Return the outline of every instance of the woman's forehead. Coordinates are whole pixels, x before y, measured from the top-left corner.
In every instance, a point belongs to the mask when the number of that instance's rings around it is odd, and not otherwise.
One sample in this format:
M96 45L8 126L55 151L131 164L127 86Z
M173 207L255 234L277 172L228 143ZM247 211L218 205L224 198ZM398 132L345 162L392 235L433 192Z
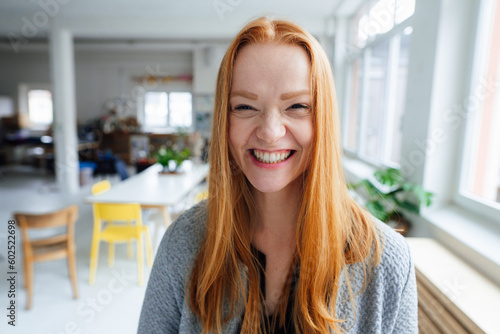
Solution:
M241 49L235 61L233 70L231 90L238 90L242 87L255 86L265 86L272 83L282 85L284 89L293 88L293 90L309 88L310 74L310 65L308 56L304 49L299 46L287 44L268 43L264 44L250 44Z

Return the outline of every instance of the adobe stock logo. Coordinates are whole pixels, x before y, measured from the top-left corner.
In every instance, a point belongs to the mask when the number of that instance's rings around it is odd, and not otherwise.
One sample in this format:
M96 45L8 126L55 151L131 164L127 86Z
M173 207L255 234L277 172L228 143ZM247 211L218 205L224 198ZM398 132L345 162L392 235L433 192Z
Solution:
M214 0L212 4L213 4L213 7L220 19L220 20L224 20L224 16L226 12L231 12L242 3L242 0Z
M60 12L61 6L65 5L71 2L73 0L40 0L36 3L41 9L33 14L31 18L24 16L21 19L22 22L21 35L10 31L7 36L14 52L18 53L21 45L25 45L29 43L29 38L32 38L39 34L40 30L48 25L50 21L50 18L54 18Z

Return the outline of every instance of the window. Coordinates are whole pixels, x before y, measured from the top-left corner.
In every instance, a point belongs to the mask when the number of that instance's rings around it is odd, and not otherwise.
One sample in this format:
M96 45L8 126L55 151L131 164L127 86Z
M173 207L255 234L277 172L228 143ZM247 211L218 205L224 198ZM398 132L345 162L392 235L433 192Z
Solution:
M366 2L353 16L351 26L351 43L357 47L358 51L347 60L349 69L349 90L347 94L346 123L344 135L344 146L346 150L356 155L360 158L378 165L398 166L400 161L400 152L402 137L400 129L401 118L404 111L410 40L412 29L407 19L413 14L415 6L415 0L380 0Z
M192 126L192 94L188 92L146 92L144 100L145 101L144 114L144 122L143 126L146 131L159 132L163 132L169 129L180 127L186 128Z
M47 130L53 121L53 108L52 95L49 84L29 84L21 83L18 88L19 100L19 108L20 112L28 121L28 128L36 130Z
M31 124L49 125L52 123L53 119L52 94L49 90L42 90L34 89L28 91L28 113Z
M500 81L500 31L500 0L483 2L477 35L477 45L475 57L472 84L467 105L468 110L467 127L465 138L461 186L461 194L482 204L500 209L500 94L498 82Z

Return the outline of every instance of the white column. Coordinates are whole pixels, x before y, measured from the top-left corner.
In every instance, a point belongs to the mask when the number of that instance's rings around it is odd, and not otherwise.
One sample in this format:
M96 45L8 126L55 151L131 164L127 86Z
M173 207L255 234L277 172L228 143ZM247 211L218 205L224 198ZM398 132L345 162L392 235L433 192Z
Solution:
M77 147L75 75L73 39L71 31L54 27L50 34L50 56L51 76L53 95L54 116L53 129L55 156L55 169L57 180L59 187L63 192L72 193L76 193L79 189L79 164Z

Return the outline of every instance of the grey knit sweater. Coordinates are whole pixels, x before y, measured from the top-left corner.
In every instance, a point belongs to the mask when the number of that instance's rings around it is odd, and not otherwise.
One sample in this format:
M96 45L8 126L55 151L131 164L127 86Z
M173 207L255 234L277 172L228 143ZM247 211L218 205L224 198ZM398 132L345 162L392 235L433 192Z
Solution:
M418 333L417 312L417 297L415 273L408 246L404 238L382 223L378 223L385 240L381 263L371 273L369 282L365 290L354 297L355 315L350 301L347 286L341 283L337 300L337 317L348 320L341 325L349 333L402 333L407 334ZM185 302L185 286L204 234L206 217L206 206L202 204L190 209L168 228L159 247L149 281L142 308L138 330L139 334L166 333L183 333L190 334L201 333L199 322ZM363 282L363 272L360 264L350 265L347 271L351 279L351 285L354 292L359 290ZM223 333L235 333L242 314L236 314L224 327Z

